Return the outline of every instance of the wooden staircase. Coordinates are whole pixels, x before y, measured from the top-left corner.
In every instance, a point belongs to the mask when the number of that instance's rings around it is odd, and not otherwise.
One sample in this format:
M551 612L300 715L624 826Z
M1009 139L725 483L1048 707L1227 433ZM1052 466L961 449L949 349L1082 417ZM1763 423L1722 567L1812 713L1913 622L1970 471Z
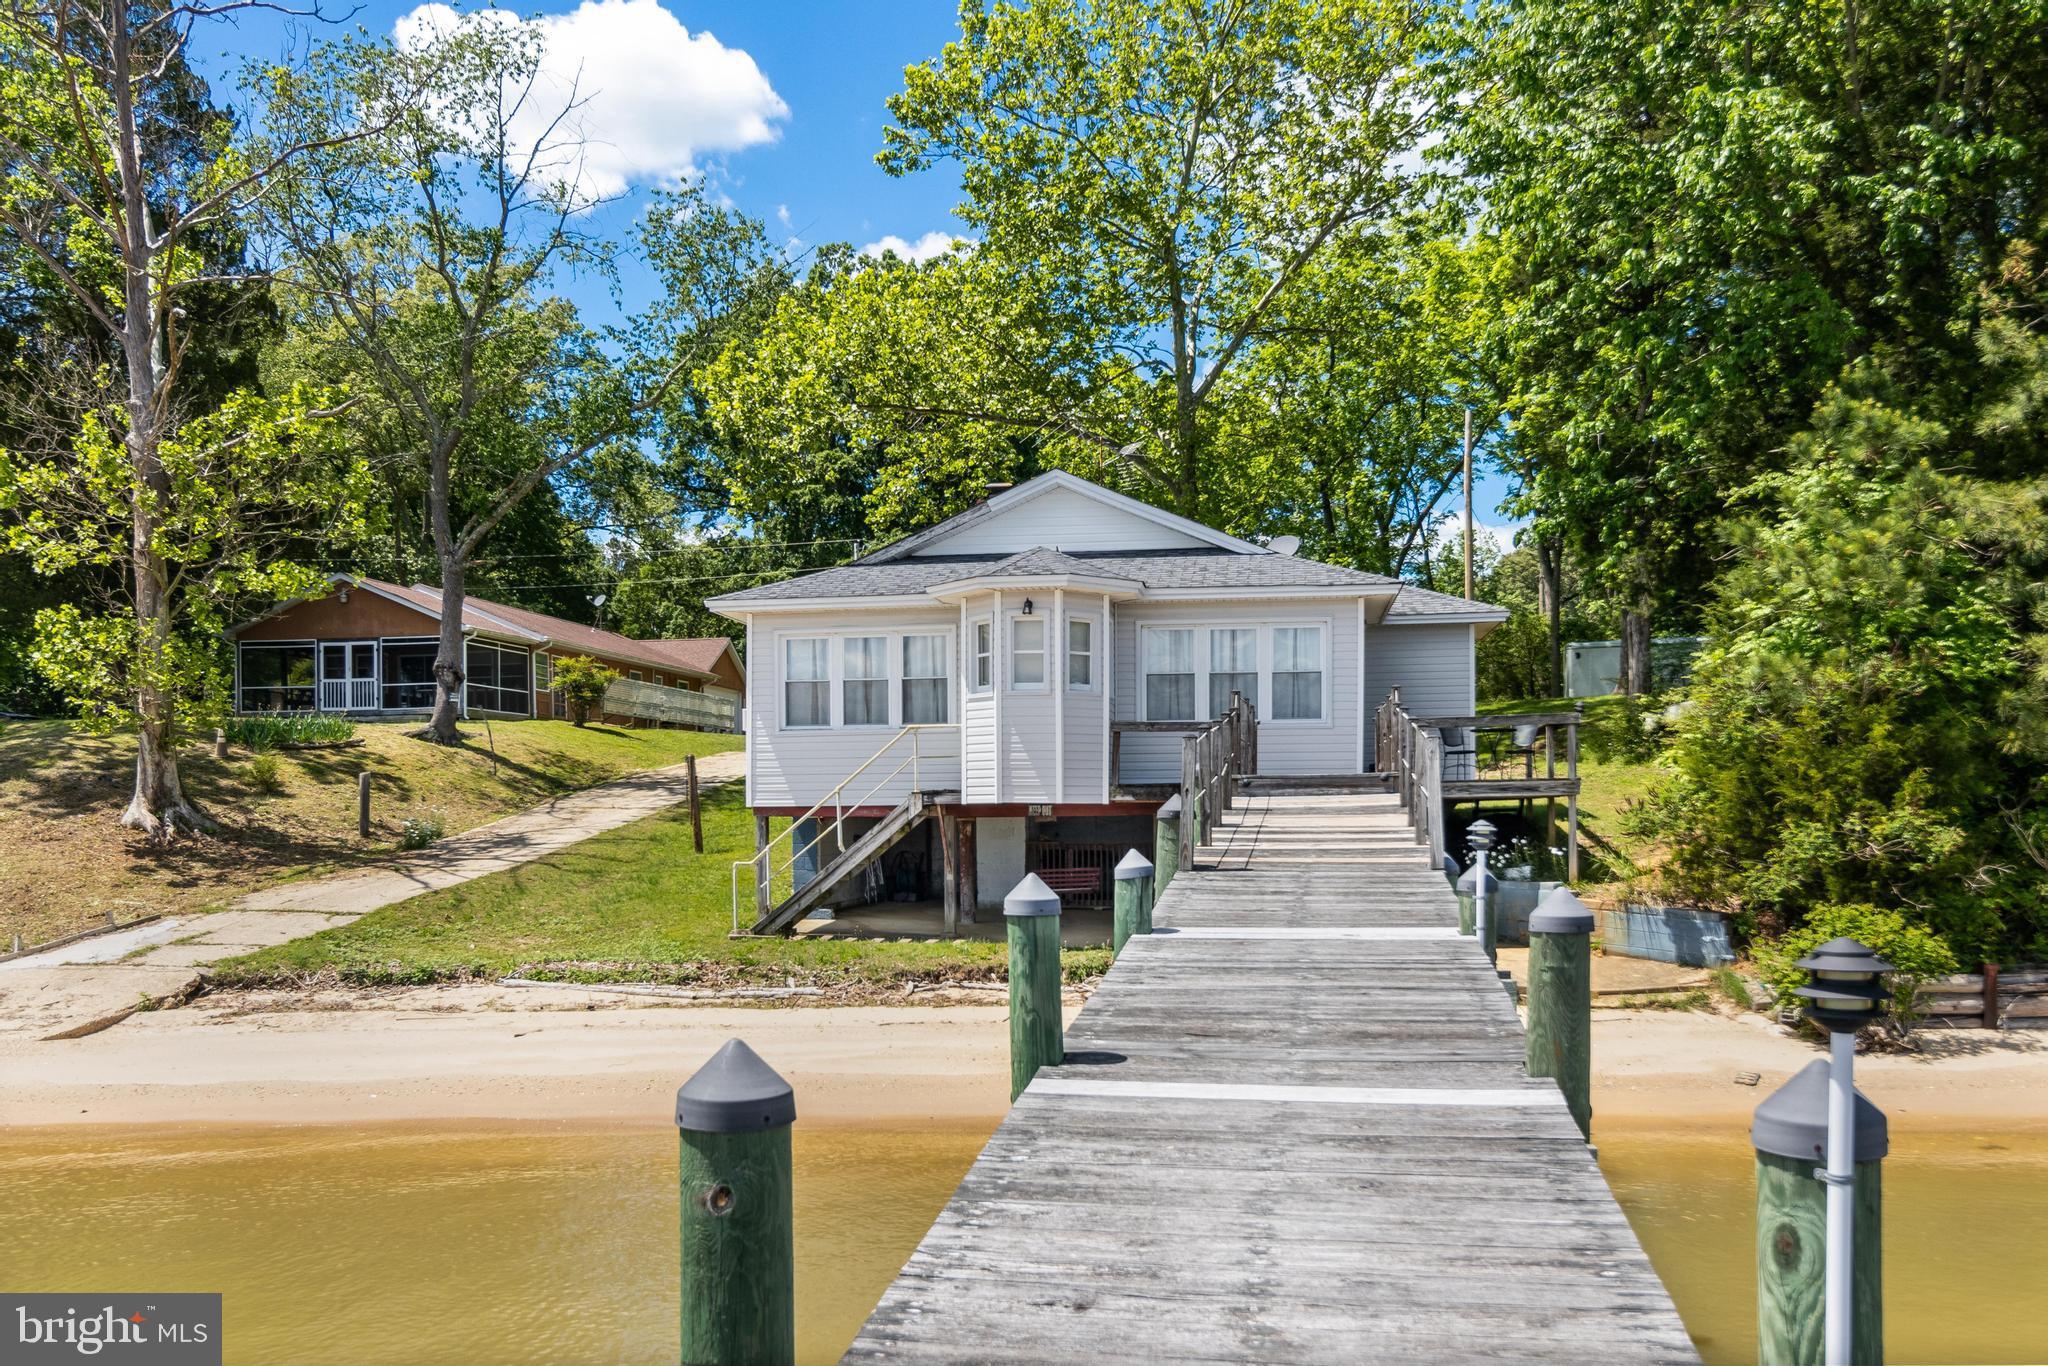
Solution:
M753 935L784 934L840 885L872 864L929 816L942 800L958 800L957 792L913 792L822 868L808 883L761 915L751 929Z

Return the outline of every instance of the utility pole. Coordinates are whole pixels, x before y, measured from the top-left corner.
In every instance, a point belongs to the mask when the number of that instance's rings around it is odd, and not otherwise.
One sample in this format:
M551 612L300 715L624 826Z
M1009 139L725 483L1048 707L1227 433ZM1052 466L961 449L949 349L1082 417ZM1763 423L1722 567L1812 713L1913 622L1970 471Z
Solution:
M1463 456L1464 528L1464 597L1468 600L1475 599L1474 573L1474 539L1472 410L1468 404L1464 410Z

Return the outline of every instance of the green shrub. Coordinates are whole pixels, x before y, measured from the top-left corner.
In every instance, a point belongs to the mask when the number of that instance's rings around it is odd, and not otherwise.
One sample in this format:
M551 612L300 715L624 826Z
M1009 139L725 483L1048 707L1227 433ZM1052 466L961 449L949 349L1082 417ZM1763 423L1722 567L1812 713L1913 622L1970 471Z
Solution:
M553 686L564 695L573 723L579 727L585 725L593 713L600 711L606 691L620 676L617 672L586 656L573 656L555 660L553 668Z
M272 712L231 718L225 728L229 742L257 751L265 751L287 745L334 743L354 738L356 724L345 716L312 712Z
M1590 711L1581 727L1581 743L1588 756L1602 763L1644 763L1656 758L1663 739L1663 708L1655 699L1622 695L1613 704Z
M401 849L414 850L423 848L441 839L445 832L445 818L443 813L438 810L407 818L403 824L399 843Z
M249 782L258 792L273 794L281 791L283 786L278 758L273 753L261 752L254 755L249 762L247 772Z
M1908 922L1900 912L1860 903L1820 906L1802 926L1775 939L1759 941L1752 948L1762 979L1775 995L1780 1010L1796 1008L1803 1003L1795 990L1807 984L1808 973L1794 965L1818 946L1837 937L1853 937L1892 965L1893 1017L1902 1033L1916 1020L1915 999L1921 982L1958 971L1957 957L1947 943L1925 927Z

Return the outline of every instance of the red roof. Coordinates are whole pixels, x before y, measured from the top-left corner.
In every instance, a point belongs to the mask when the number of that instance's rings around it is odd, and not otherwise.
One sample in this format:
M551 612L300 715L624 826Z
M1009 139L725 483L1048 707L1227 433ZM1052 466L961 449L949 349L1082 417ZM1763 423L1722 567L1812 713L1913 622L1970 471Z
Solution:
M719 652L731 644L725 637L645 641L545 614L468 595L464 601L463 626L488 635L528 644L546 643L573 651L614 658L711 680ZM442 593L437 586L418 584L407 587L364 577L353 580L439 619Z

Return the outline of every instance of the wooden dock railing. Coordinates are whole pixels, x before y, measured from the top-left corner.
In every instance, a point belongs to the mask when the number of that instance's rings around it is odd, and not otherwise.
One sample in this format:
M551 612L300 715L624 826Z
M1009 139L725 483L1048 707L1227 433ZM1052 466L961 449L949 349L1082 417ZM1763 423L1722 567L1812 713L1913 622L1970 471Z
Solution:
M1233 692L1231 706L1214 721L1115 722L1111 728L1111 787L1120 782L1121 742L1125 734L1166 733L1182 735L1180 774L1176 789L1181 799L1181 867L1193 867L1193 849L1208 842L1220 815L1234 807L1238 782L1258 772L1258 728L1255 704L1238 692Z
M1396 687L1378 709L1375 718L1375 767L1389 776L1420 842L1439 866L1445 852L1445 825L1453 803L1565 799L1567 806L1566 879L1575 882L1579 874L1578 762L1580 711L1494 715L1415 716L1406 711ZM1446 735L1471 736L1469 744L1447 745ZM1544 772L1536 772L1539 753Z

